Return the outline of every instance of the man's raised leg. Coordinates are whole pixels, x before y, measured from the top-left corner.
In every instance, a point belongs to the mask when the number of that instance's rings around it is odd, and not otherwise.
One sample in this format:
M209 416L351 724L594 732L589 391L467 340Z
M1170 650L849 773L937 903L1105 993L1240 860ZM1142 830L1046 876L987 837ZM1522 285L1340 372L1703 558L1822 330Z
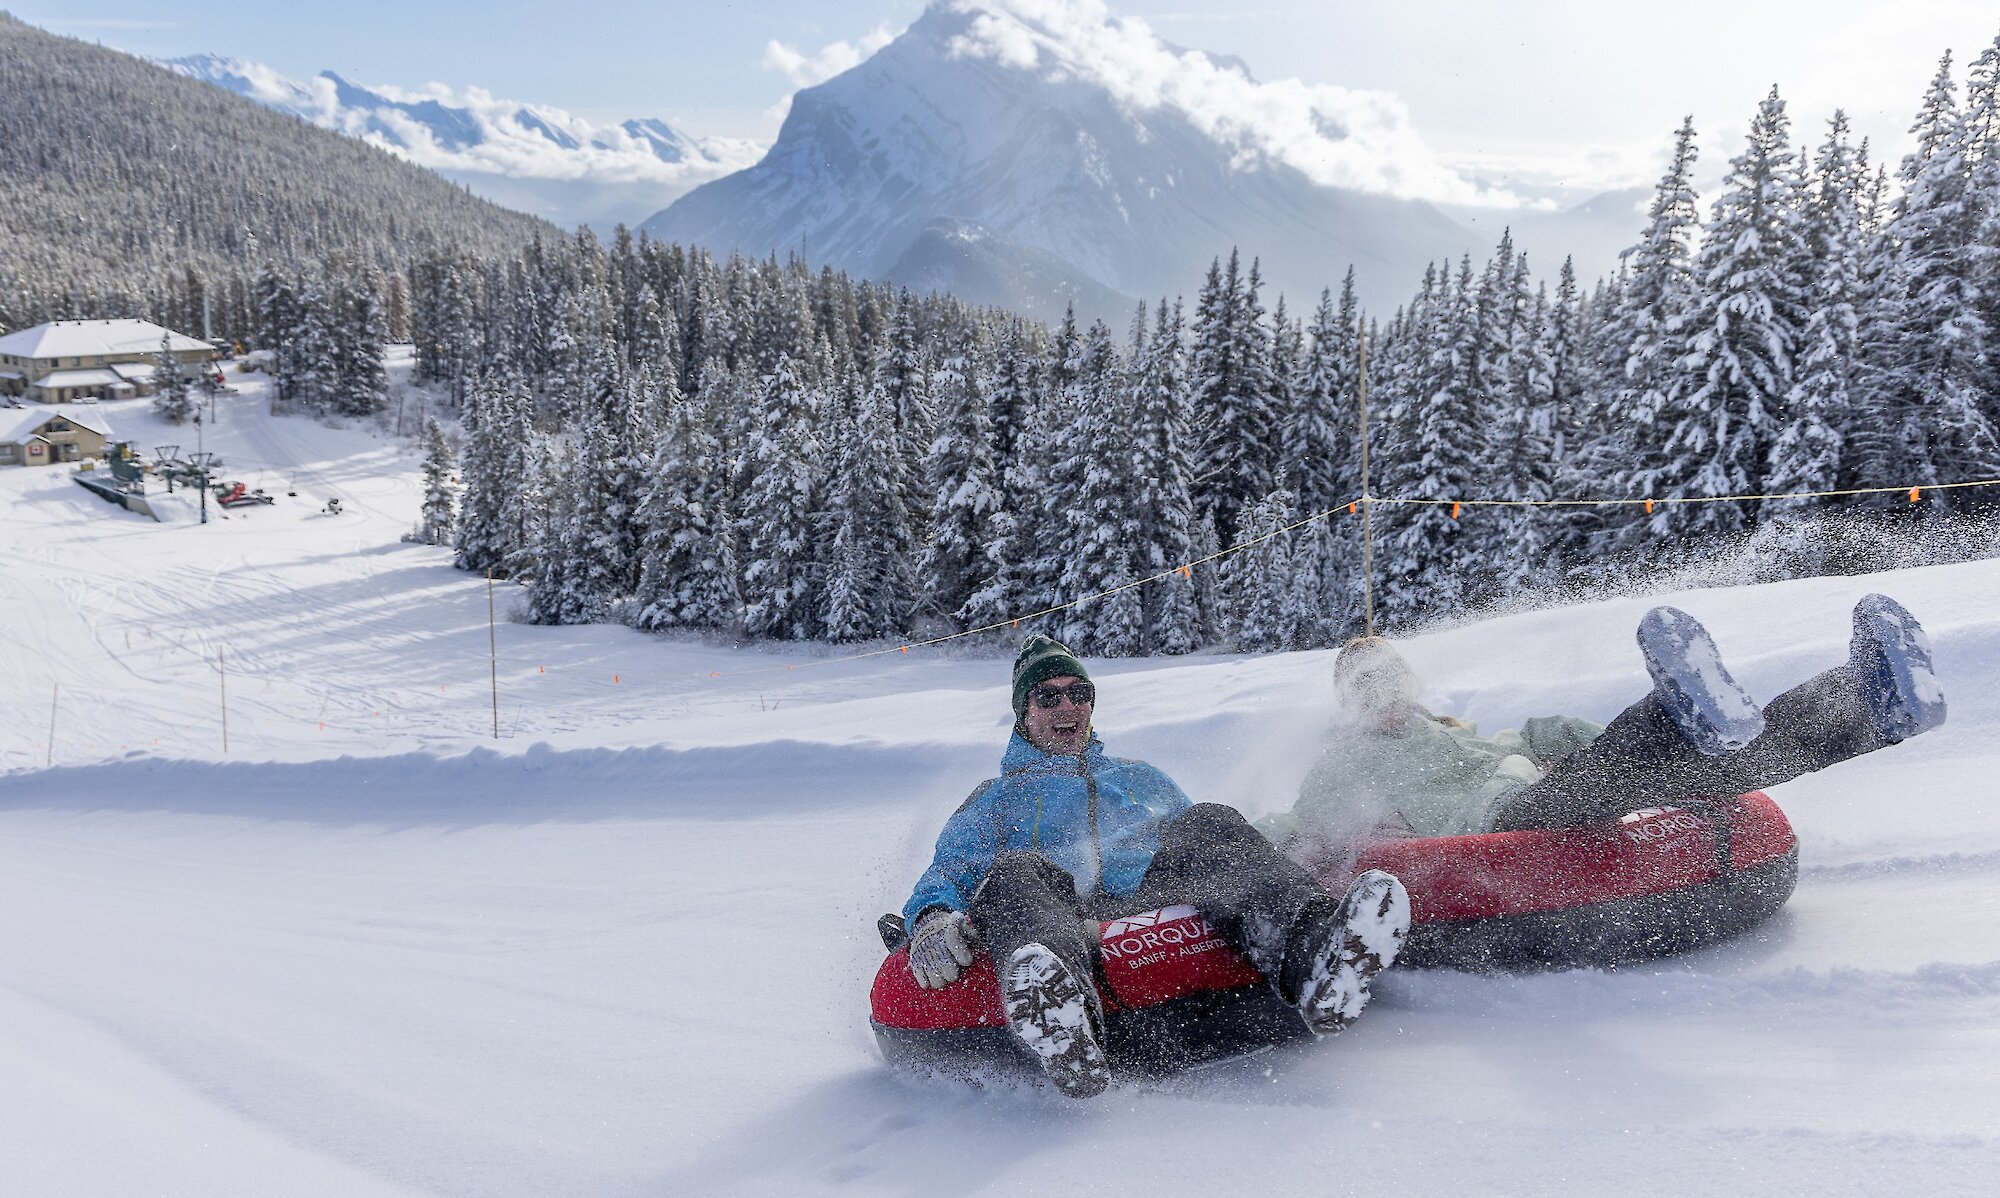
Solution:
M1067 1096L1082 1098L1100 1093L1110 1082L1110 1067L1101 1045L1102 1009L1093 978L1097 945L1071 875L1036 852L1001 853L968 904L968 916L985 941L998 973L1002 999L1012 1032L1040 1064L1052 1083Z
M1367 1003L1372 978L1394 960L1409 932L1410 904L1401 882L1381 871L1367 871L1344 896L1334 896L1301 867L1281 854L1233 808L1217 804L1196 804L1167 825L1139 893L1146 905L1192 904L1271 981L1282 999L1296 1006L1309 1027L1319 1035L1344 1029Z

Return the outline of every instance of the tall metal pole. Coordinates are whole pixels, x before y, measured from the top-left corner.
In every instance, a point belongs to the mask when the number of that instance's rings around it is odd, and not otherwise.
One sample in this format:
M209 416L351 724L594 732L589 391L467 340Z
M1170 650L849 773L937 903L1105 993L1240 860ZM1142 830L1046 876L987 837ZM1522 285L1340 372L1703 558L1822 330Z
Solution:
M227 716L226 667L225 650L218 645L218 661L221 713L222 747L225 755L229 752Z
M1365 319L1357 317L1359 353L1359 410L1362 488L1361 506L1363 522L1364 588L1364 603L1366 636L1375 636L1375 619L1372 586L1372 503L1369 460L1367 347Z
M495 630L494 607L494 585L492 567L486 571L488 585L489 615L489 652L492 702L493 738L498 740L497 661L497 634Z

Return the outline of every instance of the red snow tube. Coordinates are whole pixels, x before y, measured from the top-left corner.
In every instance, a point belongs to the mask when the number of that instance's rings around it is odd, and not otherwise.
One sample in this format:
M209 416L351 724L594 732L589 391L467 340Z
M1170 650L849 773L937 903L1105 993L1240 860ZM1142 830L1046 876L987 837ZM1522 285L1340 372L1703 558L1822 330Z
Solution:
M1398 964L1481 970L1608 965L1675 953L1736 934L1771 916L1791 895L1798 867L1796 839L1781 809L1761 792L1748 793L1723 808L1697 805L1637 811L1610 825L1452 837L1387 839L1368 843L1352 867L1322 877L1336 894L1362 869L1383 868L1402 879L1413 900L1413 932ZM1245 959L1192 907L1170 907L1100 924L1107 1050L1121 1067L1167 1072L1303 1035L1303 1024ZM990 1066L1010 1072L1029 1061L1007 1032L993 965L982 953L958 981L937 991L922 990L909 971L900 918L885 916L881 927L892 953L879 967L871 993L871 1023L890 1063L962 1073Z

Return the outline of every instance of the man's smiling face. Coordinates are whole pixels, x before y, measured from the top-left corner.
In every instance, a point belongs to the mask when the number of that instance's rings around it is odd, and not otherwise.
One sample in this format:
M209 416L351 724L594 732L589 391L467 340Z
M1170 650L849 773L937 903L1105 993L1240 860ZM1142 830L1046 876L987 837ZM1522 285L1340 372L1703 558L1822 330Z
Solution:
M1089 686L1087 682L1074 676L1062 675L1045 680L1030 691L1023 720L1028 740L1038 749L1054 755L1081 755L1088 744L1093 706L1091 702L1075 704L1070 687ZM1063 696L1055 707L1043 707L1045 696L1058 693Z

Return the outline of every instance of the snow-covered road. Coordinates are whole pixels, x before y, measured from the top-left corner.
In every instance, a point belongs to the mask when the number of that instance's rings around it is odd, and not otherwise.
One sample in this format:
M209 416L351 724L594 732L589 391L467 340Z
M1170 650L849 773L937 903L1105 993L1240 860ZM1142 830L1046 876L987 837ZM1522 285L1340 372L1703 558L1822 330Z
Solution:
M491 737L485 584L450 570L442 551L397 543L416 515L415 458L388 438L263 416L254 386L224 411L210 445L263 469L279 503L203 526L156 525L105 506L51 470L0 473L0 598L10 651L0 677L0 1195L1294 1193L1986 1193L2000 1174L2000 719L2000 562L1678 595L1762 698L1840 658L1849 604L1870 588L1895 593L1932 628L1953 714L1939 733L1776 790L1801 835L1801 881L1790 906L1753 936L1656 965L1518 977L1392 972L1354 1032L1073 1105L1038 1091L975 1091L888 1074L865 1028L875 913L899 905L945 815L997 761L1008 718L1002 657L921 653L822 666L816 652L652 640L621 628L499 627L501 739ZM1099 723L1112 750L1159 763L1196 796L1266 810L1297 784L1326 693L1327 654L1107 663ZM1436 633L1409 646L1438 703L1494 727L1557 709L1604 719L1645 685L1630 630L1649 600L1620 598ZM135 407L111 408L143 447L169 440ZM221 752L217 652L227 659L230 753ZM351 516L318 518L325 491L352 501Z

